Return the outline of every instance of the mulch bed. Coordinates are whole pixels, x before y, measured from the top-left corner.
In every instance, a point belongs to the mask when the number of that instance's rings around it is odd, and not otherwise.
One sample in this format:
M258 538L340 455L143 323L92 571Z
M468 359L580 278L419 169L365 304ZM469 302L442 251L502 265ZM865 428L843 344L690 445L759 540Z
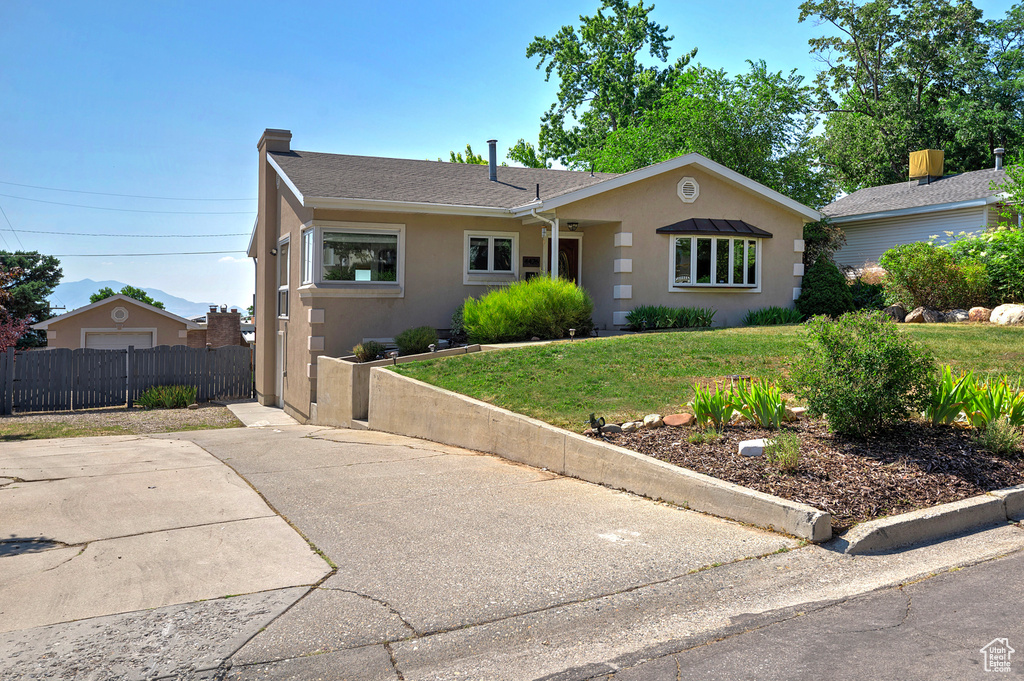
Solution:
M858 522L969 498L990 491L1024 483L1024 451L1017 457L1000 457L979 448L967 430L950 427L933 428L921 422L908 422L896 429L861 440L842 438L829 433L824 420L803 419L784 427L798 433L802 439L799 469L793 474L783 474L760 457L747 458L738 454L738 443L744 440L772 437L773 432L750 426L729 426L720 440L693 445L686 440L695 429L671 427L607 436L609 442L700 473L824 510L832 515L833 531L840 534Z

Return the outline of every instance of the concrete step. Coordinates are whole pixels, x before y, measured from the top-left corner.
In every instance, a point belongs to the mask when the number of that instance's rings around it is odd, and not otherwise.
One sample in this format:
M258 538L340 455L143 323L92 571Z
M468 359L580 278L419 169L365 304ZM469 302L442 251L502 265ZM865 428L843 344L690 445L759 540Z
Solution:
M351 423L351 430L360 430L364 431L369 429L367 420L363 420L353 419Z

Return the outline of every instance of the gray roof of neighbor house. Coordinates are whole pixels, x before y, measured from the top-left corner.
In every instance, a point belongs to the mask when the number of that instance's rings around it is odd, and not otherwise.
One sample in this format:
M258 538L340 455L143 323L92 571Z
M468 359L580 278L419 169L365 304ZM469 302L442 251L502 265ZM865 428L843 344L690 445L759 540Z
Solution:
M928 184L918 184L917 180L861 189L837 200L821 209L822 213L831 218L844 218L850 216L883 213L891 211L903 211L911 213L918 208L980 200L986 202L993 202L1000 192L989 188L992 182L1000 183L1007 177L1004 170L987 169L946 176Z
M536 196L536 184L540 184L541 199L548 199L613 178L616 174L499 166L497 170L497 182L489 181L487 165L467 164L335 154L303 151L268 153L305 197L413 202L508 209L532 202Z

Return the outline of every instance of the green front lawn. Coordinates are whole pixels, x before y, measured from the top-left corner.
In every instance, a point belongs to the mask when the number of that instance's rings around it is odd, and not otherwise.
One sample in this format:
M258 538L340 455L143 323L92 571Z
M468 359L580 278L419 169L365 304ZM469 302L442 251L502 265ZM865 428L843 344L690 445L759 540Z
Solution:
M636 335L558 343L452 357L400 365L391 369L402 374L573 430L579 431L591 411L611 423L640 418L648 413L674 413L692 398L695 381L711 382L736 374L779 382L786 392L794 390L788 371L801 354L802 334L799 326L775 326ZM1024 376L1024 328L976 324L914 324L900 327L933 350L938 363L972 370L977 374Z

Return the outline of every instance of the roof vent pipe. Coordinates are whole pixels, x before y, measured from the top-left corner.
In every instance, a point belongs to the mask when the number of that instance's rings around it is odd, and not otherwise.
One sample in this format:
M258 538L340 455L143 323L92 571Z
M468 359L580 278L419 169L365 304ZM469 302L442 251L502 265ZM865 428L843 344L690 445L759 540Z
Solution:
M497 140L493 139L487 141L489 149L489 181L497 181L497 174L496 170L497 166L496 149Z
M999 147L994 149L995 159L995 170L1001 170L1003 167L1003 159L1005 152L1005 148Z

